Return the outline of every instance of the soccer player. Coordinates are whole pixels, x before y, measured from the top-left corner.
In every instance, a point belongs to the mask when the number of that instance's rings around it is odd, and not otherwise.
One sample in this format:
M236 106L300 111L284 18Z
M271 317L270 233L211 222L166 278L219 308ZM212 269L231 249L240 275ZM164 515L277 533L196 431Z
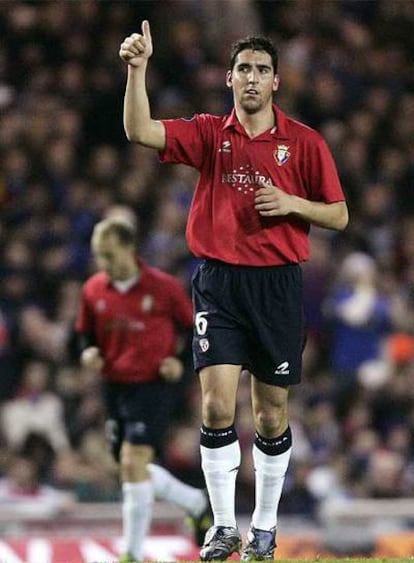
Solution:
M192 327L193 310L191 301L181 284L171 276L148 266L136 255L136 231L131 222L116 216L107 218L96 224L90 245L99 270L84 283L76 327L81 345L81 365L101 373L105 400L108 413L107 432L115 459L119 462L123 493L123 529L127 552L122 562L143 561L143 543L150 527L153 499L158 498L176 504L187 512L193 525L197 543L202 544L204 534L210 525L208 499L204 491L181 482L164 468L151 462L160 450L172 405L172 384L181 377L183 370L182 362L175 356L179 330Z
M290 118L273 103L273 96L279 87L277 50L266 37L247 37L233 45L225 83L233 92L234 108L228 116L200 114L190 119L152 120L145 82L146 70L153 48L149 22L144 20L140 33L133 33L122 42L119 53L128 68L124 105L124 127L129 140L158 150L162 161L188 164L200 172L189 215L186 234L190 251L204 259L193 277L193 298L195 309L193 352L195 367L200 376L202 397L201 460L214 516L214 526L207 532L200 556L204 561L225 559L241 549L241 538L235 518L235 482L240 459L240 449L234 422L238 381L243 367L252 373L251 387L255 434L253 453L255 472L255 505L247 538L241 557L243 561L273 559L278 506L292 448L292 438L288 418L288 394L290 385L299 383L301 376L301 359L304 342L301 263L309 258L309 225L338 230L344 229L348 221L347 207L334 162L328 147L318 132Z

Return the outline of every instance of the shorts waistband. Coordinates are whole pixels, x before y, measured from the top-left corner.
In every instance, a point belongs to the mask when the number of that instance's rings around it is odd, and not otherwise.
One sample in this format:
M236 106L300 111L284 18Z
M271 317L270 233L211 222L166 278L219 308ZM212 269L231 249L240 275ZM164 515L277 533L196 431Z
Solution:
M300 269L300 264L293 262L285 264L280 265L264 266L253 266L247 265L233 264L225 262L215 259L204 259L203 263L216 267L230 270L245 271L279 271L277 272L286 271L291 271L295 270Z

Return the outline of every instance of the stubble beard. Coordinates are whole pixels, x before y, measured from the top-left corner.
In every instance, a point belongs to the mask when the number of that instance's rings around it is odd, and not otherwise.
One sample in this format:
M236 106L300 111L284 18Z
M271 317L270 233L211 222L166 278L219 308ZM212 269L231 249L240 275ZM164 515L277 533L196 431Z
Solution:
M261 100L245 100L242 98L240 102L241 107L247 114L252 115L260 111L264 106L263 101Z
M265 99L261 97L257 99L248 99L243 95L240 99L240 106L248 115L253 115L259 112L268 106L269 102L272 105L273 97L271 96Z

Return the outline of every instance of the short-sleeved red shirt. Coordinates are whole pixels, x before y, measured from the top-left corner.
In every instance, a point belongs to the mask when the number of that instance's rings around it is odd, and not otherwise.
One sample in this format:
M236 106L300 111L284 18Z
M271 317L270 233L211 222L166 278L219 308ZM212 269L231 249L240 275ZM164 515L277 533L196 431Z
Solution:
M309 224L293 216L272 218L260 216L254 208L254 197L259 178L268 181L287 192L312 201L331 203L345 200L332 156L325 142L318 132L299 122L290 118L274 105L277 126L251 139L238 121L234 109L230 115L222 117L205 114L197 114L191 119L162 120L166 130L166 149L160 153L160 161L187 164L199 170L200 175L194 194L187 225L186 235L190 250L198 257L217 259L232 264L267 266L301 262L309 258Z
M96 342L105 360L105 364L102 373L103 378L109 381L123 383L137 383L157 380L160 363L163 359L176 353L177 338L180 327L189 329L192 325L192 303L183 286L173 277L154 268L149 267L140 261L141 272L138 282L126 292L122 293L113 286L105 272L98 272L87 280L83 288L80 308L76 324L76 331L94 335Z

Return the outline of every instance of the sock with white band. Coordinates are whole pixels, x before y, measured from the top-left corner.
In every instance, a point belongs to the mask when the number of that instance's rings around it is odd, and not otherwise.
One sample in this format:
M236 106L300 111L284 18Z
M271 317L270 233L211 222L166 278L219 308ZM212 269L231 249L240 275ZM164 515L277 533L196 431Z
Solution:
M123 496L122 512L123 516L123 530L125 546L125 551L139 561L144 558L143 547L144 541L148 534L150 527L152 516L153 494L153 488L151 480L140 482L127 482L122 484Z
M235 491L236 479L241 459L240 446L234 426L223 429L214 429L208 428L203 425L200 431L200 441L201 463L209 495L210 502L214 517L214 525L236 527L235 506Z
M257 434L253 448L253 458L255 470L255 508L252 518L252 524L256 529L269 530L276 526L277 522L277 511L282 492L283 485L291 454L292 448L292 440L290 428L288 428L279 438L269 439L264 438Z

